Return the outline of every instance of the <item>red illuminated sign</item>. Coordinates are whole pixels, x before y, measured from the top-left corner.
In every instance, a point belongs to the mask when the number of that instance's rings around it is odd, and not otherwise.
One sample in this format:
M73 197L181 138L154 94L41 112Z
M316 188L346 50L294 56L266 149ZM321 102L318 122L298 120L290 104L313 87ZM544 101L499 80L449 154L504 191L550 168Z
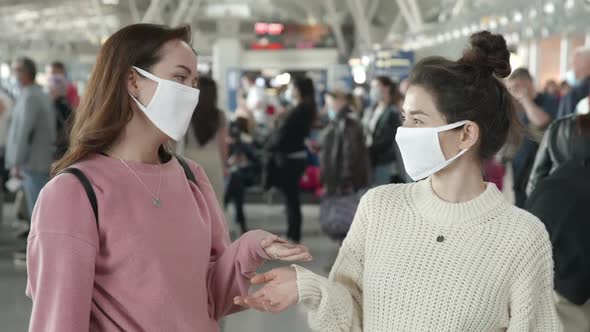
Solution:
M257 24L256 22L254 29L256 34L259 35L280 35L284 30L284 25L280 23L272 23L258 22Z

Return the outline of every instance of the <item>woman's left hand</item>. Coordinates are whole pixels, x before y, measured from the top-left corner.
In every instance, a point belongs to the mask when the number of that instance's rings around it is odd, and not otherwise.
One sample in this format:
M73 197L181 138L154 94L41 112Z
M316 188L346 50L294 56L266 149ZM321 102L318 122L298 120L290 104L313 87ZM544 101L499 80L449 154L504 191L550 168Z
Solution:
M234 304L247 308L251 308L259 311L277 313L282 312L299 301L296 270L292 267L281 267L259 275L254 276L251 280L252 285L265 285L252 295L240 296L234 298Z
M311 254L308 248L302 245L298 245L290 244L286 241L278 236L272 235L262 240L261 245L264 250L265 250L266 254L274 260L278 260L290 262L297 262L295 261L303 262L310 261L313 259Z

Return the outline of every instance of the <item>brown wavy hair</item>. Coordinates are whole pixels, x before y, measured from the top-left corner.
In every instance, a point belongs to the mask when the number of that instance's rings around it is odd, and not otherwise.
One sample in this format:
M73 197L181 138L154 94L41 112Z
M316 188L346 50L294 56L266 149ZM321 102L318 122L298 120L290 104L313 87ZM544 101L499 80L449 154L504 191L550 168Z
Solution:
M222 112L217 106L218 91L216 83L211 77L200 77L198 85L200 92L199 102L191 119L191 124L194 130L195 135L199 145L204 146L214 138L222 124Z
M127 76L132 66L136 66L149 71L152 66L160 61L162 56L161 51L162 46L171 40L180 40L190 44L191 36L190 26L183 26L176 28L171 28L163 25L147 24L135 24L123 28L108 38L101 48L88 82L85 95L75 113L75 117L70 133L70 145L65 155L52 166L51 173L53 177L64 169L86 158L93 153L99 153L109 148L122 133L126 125L132 119L133 114L126 86ZM162 154L166 149L162 146L159 153Z

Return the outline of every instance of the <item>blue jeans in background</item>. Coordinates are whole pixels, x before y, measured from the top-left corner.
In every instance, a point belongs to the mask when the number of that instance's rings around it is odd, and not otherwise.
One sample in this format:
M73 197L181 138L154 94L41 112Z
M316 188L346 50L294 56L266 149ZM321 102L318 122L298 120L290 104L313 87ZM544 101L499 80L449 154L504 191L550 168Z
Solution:
M27 204L27 208L29 213L29 218L31 218L33 210L41 190L46 185L49 180L49 172L44 172L28 171L22 170L23 182L23 187Z

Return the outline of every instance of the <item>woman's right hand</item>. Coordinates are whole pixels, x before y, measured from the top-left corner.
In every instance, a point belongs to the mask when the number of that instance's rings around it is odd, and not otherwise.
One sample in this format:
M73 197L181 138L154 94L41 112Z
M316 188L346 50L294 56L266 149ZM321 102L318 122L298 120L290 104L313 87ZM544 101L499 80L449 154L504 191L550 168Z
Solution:
M277 313L281 312L293 305L297 303L299 299L297 281L297 276L295 268L291 267L281 267L255 276L250 280L253 285L265 285L254 293L247 296L239 296L234 299L234 303L241 306L254 309L259 311Z

